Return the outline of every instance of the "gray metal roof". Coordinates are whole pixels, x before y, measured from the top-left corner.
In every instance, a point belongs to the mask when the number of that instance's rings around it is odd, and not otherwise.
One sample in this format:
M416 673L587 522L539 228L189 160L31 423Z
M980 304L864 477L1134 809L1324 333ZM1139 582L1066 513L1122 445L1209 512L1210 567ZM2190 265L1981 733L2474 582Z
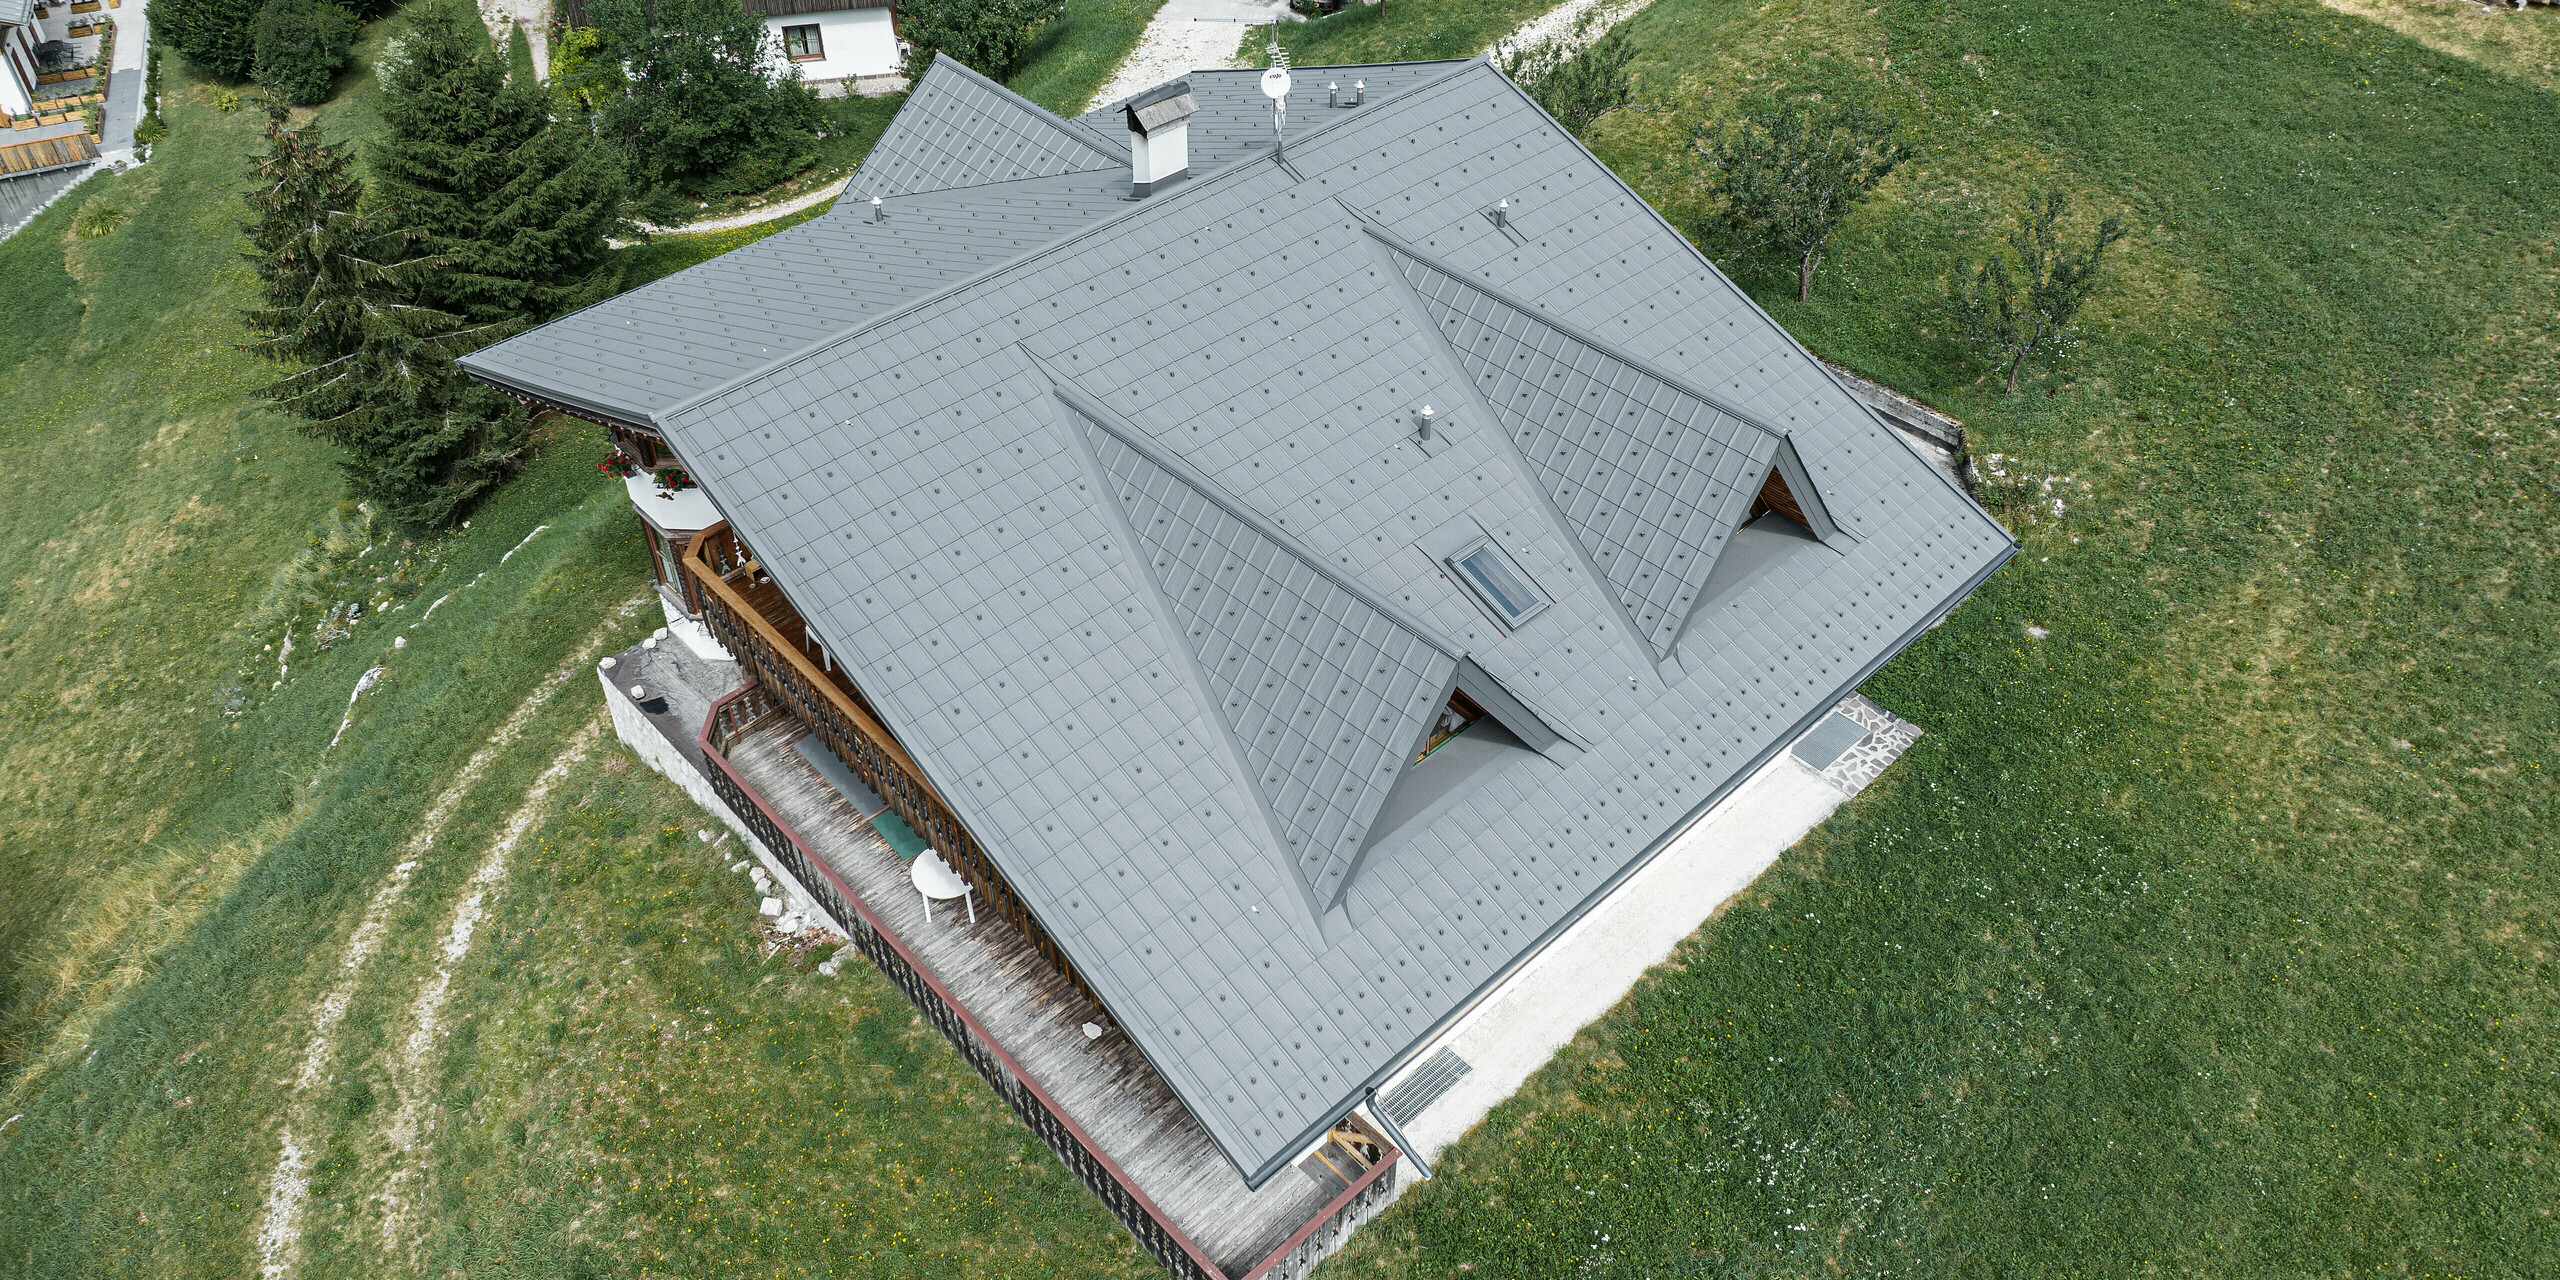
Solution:
M1252 1182L1268 1177L1445 1022L1758 763L1774 754L2014 551L2011 540L1497 71L1469 62L1436 76L1358 111L1308 111L1283 169L1262 152L1095 219L1008 264L910 299L776 364L656 414L655 422L1165 1079ZM1470 738L1447 796L1411 796L1431 762L1388 780L1455 674L1561 738L1528 746ZM1554 605L1509 631L1443 570L1455 543L1490 537ZM1819 539L1735 526L1773 463L1825 528ZM1433 445L1413 440L1410 416L1425 402L1441 410ZM991 136L1025 129L1001 102L979 124ZM953 138L946 147L1009 156L1007 141ZM1191 75L1207 115L1222 73ZM1514 206L1508 230L1483 215L1501 197Z
M937 59L836 205L825 215L460 358L472 375L578 410L642 425L660 409L721 386L898 305L997 266L1126 205L1128 157L1105 155L1061 121L951 59ZM954 121L974 121L985 146L957 139ZM882 221L875 225L869 199L883 194Z
M29 26L33 21L34 0L0 0L0 26Z
M1192 70L1184 78L1199 109L1188 121L1187 152L1193 174L1210 173L1248 155L1269 151L1272 141L1271 103L1259 90L1260 69L1216 70ZM1291 68L1294 87L1288 126L1292 138L1367 108L1327 108L1324 84L1339 81L1343 103L1351 102L1354 81L1366 80L1368 107L1466 64L1466 60ZM1119 141L1119 154L1126 156L1124 107L1154 91L1150 90L1094 108L1076 121Z

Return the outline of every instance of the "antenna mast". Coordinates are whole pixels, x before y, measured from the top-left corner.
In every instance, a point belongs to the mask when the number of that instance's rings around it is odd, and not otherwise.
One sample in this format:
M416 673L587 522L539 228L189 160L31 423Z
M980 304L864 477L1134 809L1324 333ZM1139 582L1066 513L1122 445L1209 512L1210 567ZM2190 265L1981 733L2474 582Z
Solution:
M1267 51L1271 64L1261 78L1261 90L1272 101L1275 136L1275 159L1284 164L1286 99L1290 89L1287 52L1277 41L1277 21L1271 25Z

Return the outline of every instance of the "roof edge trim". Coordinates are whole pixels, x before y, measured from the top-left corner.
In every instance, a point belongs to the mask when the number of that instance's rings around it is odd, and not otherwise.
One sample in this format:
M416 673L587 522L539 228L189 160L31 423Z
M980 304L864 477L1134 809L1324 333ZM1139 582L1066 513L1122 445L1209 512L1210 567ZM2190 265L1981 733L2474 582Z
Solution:
M1977 497L1924 456L1877 412L1847 387L1829 363L1813 352L1793 332L1775 320L1747 291L1733 285L1735 296L1780 335L1784 342L1820 366L1823 376L1850 401L1854 411L1865 415L1870 424L1903 447L1908 456L1986 519L1999 525ZM1654 204L1640 195L1610 166L1600 160L1578 136L1558 123L1564 139L1629 195L1673 242L1689 250L1695 260L1723 278L1710 260L1662 214ZM1498 65L1487 64L1529 106L1545 114L1545 109Z
M1201 193L1237 174L1252 171L1269 153L1256 150L1213 172L1188 179L1160 197L1131 202L1125 210L1105 216L1015 258L921 296L773 360L727 382L649 413L650 425L655 426L757 382L808 357L1012 271L1042 259L1088 237L1104 234L1123 220L1161 214L1162 210L1202 197ZM1381 98L1374 107L1350 114L1357 118L1467 73L1479 65L1479 60L1467 59L1450 72ZM1354 122L1348 119L1324 125L1302 137L1300 141ZM1019 96L955 62L962 71L1019 100ZM1074 127L1042 110L1041 114L1065 129Z
M1669 827L1640 855L1633 858L1515 955L1510 963L1493 974L1361 1082L1330 1109L1332 1117L1305 1130L1289 1153L1300 1151L1414 1061L1485 1003L1501 986L1530 965L1561 936L1583 920L1601 902L1653 862L1663 852L1831 711L1845 698L1978 589L2020 549L2013 541L1990 563L1947 597L1945 605L1914 622L1896 641L1855 672L1814 709ZM1275 1157L1248 1179L1248 1186L1259 1186L1288 1162L1285 1156Z
M1063 118L944 52L937 51L934 62L928 69L928 75L946 66L998 95L1002 99L1027 111L1089 151L1112 163L1124 162L1125 157L1111 155L1090 131L1079 129Z

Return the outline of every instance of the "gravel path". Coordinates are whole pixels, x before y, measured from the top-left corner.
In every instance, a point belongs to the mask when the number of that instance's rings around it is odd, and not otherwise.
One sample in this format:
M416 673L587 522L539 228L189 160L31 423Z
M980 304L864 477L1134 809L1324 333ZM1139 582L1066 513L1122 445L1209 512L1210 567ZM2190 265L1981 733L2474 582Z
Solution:
M1285 0L1167 0L1110 82L1097 94L1093 105L1106 105L1196 70L1244 66L1237 56L1250 27L1288 19Z
M480 0L479 11L501 53L506 49L510 20L521 23L526 33L537 79L548 81L548 0Z

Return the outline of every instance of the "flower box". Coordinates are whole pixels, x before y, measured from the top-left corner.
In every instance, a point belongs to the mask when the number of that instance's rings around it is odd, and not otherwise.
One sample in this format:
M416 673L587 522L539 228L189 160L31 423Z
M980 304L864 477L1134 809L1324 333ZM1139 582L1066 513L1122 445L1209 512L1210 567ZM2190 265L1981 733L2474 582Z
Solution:
M38 127L38 120L32 116L17 116L9 118L9 127L13 130L28 130Z
M54 114L38 116L38 124L46 126L51 126L67 123L72 119L68 115Z
M76 0L70 7L73 14L95 13L103 7L100 0Z

